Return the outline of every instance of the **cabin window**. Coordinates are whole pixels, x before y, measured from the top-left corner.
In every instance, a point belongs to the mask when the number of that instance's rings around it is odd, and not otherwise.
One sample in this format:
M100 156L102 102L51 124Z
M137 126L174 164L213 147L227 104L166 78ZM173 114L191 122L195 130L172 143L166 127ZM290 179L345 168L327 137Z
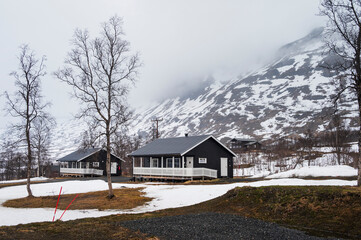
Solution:
M174 168L180 168L181 167L180 164L180 158L174 158Z
M93 162L93 167L99 167L99 162Z
M172 168L173 166L173 159L171 158L166 158L166 164L167 168Z
M157 168L158 166L158 158L152 158L152 167L153 167Z
M206 164L207 162L207 158L199 158L199 164Z
M151 163L150 160L151 162L150 157L144 157L143 160L144 158L144 162L142 163L144 163L143 167L145 167L149 168Z

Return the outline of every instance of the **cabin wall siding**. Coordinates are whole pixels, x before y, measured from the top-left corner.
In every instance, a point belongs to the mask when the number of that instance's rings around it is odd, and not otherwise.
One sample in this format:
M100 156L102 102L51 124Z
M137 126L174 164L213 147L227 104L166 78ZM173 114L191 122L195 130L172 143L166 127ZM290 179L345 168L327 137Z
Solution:
M97 169L104 170L103 175L106 176L106 155L107 155L105 150L100 150L100 151L93 154L94 155L89 156L81 161L82 162L89 162L91 163L90 167L93 168ZM111 162L118 162L117 169L115 176L116 175L120 176L122 172L121 164L121 160L120 160L112 155L111 156ZM93 162L99 162L99 167L93 167ZM120 169L119 167L120 165Z
M184 157L190 156L194 157L193 164L193 168L203 168L201 167L217 170L217 177L220 178L221 176L221 158L228 158L227 165L228 177L233 179L233 155L217 142L212 138L210 138L204 142L187 153ZM203 158L207 158L207 163L205 164L199 163L199 158Z

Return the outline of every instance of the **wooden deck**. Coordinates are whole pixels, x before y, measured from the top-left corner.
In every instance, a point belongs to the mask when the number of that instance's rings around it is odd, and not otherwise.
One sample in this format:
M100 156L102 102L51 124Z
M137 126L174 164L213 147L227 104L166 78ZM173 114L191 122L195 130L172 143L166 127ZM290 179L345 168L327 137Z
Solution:
M98 176L102 176L104 171L102 170L91 168L60 168L60 175L65 176L83 176L87 175Z
M163 179L198 179L213 178L217 178L217 170L210 169L206 168L158 168L138 167L134 167L133 172L134 177L152 178Z

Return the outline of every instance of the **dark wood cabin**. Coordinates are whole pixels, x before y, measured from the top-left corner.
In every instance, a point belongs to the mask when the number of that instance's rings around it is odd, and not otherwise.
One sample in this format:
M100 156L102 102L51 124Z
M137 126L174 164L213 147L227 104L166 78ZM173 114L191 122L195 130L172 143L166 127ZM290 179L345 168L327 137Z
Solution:
M99 148L89 148L75 151L57 160L60 164L60 175L62 176L66 175L77 176L106 176L106 150ZM111 174L119 176L122 174L122 169L121 167L123 160L116 156L111 153Z
M237 152L239 152L251 150L261 150L262 148L262 144L256 140L254 139L248 139L234 138L230 140L229 139L228 145L231 150Z
M128 155L133 157L133 173L134 177L171 179L222 178L220 177L233 178L233 158L237 155L221 143L221 142L211 135L205 135L201 136L189 136L174 138L157 139L141 148Z

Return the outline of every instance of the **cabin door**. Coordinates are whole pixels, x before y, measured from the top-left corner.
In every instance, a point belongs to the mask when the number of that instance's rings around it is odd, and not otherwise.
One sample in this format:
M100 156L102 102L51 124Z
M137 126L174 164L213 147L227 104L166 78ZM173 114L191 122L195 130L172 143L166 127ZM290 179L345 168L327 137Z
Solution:
M117 168L117 162L111 162L111 174L116 174Z
M221 177L228 177L228 158L221 158L221 167L220 165L221 169Z
M189 168L193 168L193 157L186 157L186 167Z

